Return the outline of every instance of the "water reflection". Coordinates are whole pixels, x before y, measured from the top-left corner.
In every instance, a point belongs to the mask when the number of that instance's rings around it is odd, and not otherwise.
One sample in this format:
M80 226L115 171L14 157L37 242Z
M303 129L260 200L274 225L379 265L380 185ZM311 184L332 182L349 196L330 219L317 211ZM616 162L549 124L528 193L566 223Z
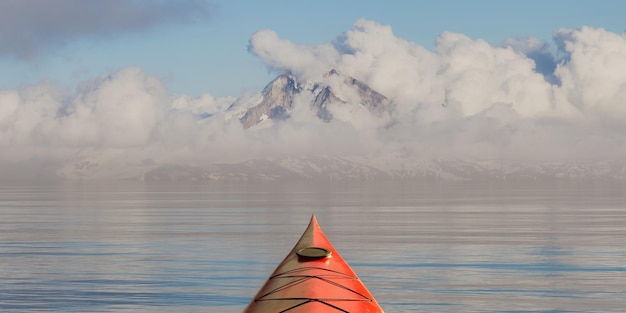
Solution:
M339 252L352 265L387 312L556 312L622 312L626 304L626 251L623 244L626 238L625 193L621 186L540 185L531 186L382 184L378 185L195 185L197 186L127 184L109 185L4 186L0 188L0 302L1 312L35 311L82 312L240 312L273 269L290 249L306 226L311 213L315 212L322 227Z

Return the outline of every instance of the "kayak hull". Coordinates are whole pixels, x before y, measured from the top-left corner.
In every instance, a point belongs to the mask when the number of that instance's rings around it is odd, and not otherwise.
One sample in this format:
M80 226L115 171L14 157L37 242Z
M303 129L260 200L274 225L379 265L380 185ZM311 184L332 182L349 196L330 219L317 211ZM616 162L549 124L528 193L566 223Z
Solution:
M320 228L314 215L307 228L292 250L280 264L244 311L244 313L264 313L277 312L300 313L315 312L319 313L332 312L368 312L375 313L384 312L378 303L348 264L333 247Z

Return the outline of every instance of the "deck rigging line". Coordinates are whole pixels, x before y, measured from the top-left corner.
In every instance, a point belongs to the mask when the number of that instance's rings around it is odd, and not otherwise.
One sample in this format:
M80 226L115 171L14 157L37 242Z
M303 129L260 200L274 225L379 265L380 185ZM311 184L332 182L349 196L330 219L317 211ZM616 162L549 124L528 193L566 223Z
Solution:
M286 312L288 311L309 303L316 302L326 305L342 312L349 312L335 305L328 303L328 301L356 301L371 302L372 299L350 288L330 279L340 279L359 280L356 276L350 275L329 269L318 267L304 267L283 272L272 276L269 280L285 278L296 278L296 279L278 287L255 299L255 301L299 300L304 301L279 312ZM303 298L295 297L269 298L266 297L312 279L318 279L331 285L339 287L359 296L354 298ZM328 274L306 275L297 273L311 270L318 270L328 272Z

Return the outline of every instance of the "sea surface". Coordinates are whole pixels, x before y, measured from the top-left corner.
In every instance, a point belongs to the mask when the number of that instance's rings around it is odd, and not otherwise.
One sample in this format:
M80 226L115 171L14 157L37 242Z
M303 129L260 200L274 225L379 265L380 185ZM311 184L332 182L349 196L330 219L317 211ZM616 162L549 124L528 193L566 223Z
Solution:
M0 185L0 312L241 312L275 267L291 249L315 213L322 228L340 254L347 260L387 312L626 312L626 187L621 185L558 183L527 184L449 183L417 184L402 183L358 184L148 184L138 182L74 183Z

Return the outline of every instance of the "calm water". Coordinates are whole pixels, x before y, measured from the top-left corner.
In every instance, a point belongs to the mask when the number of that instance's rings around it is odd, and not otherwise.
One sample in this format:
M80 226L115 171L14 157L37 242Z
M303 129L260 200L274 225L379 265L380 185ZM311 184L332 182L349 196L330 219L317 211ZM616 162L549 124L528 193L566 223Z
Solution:
M0 312L241 312L274 268L289 251L307 225L311 213L315 213L326 234L388 312L626 312L626 187L620 186L550 184L527 186L470 185L465 184L417 185L388 184L375 186L355 185L306 186L302 185L265 186L237 185L222 186L148 185L137 183L119 183L110 185L66 184L42 186L0 186Z

